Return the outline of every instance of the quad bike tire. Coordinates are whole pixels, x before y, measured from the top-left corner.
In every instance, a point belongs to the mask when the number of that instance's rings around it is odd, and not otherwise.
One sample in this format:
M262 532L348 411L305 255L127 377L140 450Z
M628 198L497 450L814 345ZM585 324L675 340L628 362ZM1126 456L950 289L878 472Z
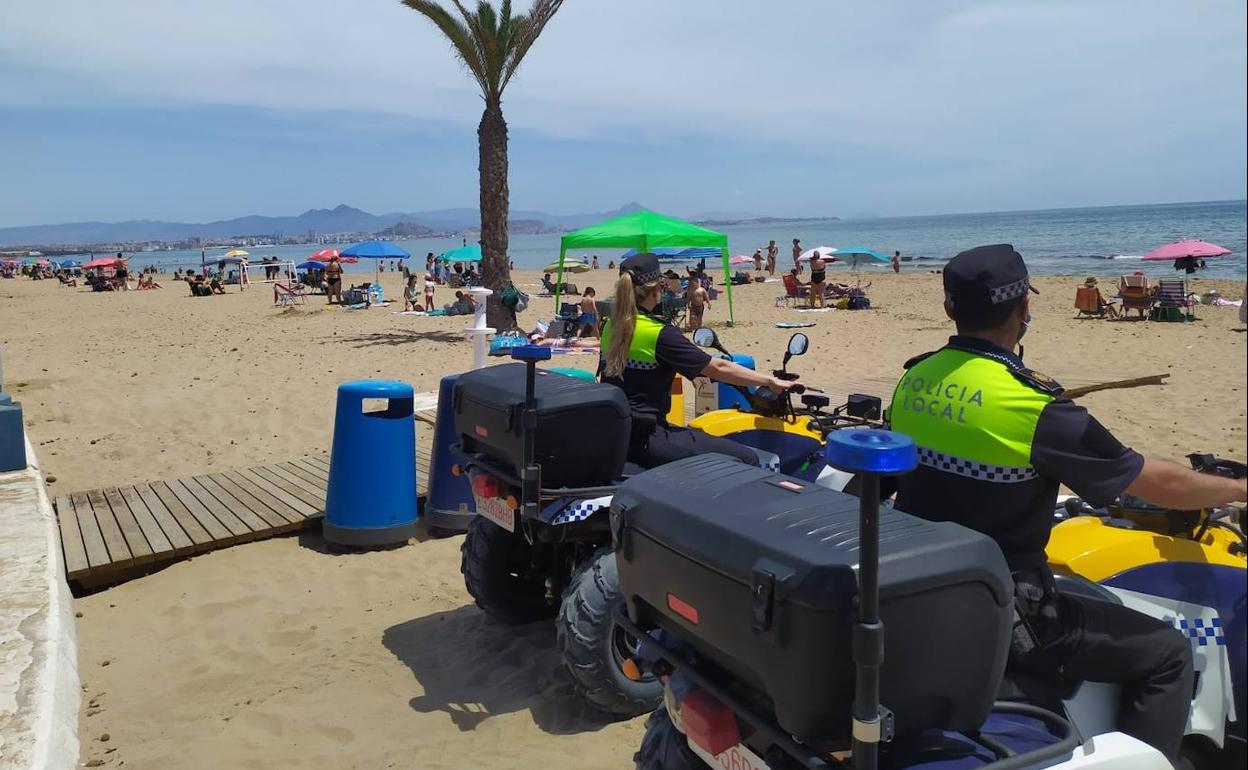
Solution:
M461 572L464 576L466 588L478 607L491 617L506 624L517 625L554 617L559 608L546 600L546 590L542 579L526 578L521 572L528 563L530 546L516 533L509 532L483 517L477 516L471 522L461 548Z
M620 665L627 654L630 638L612 618L612 609L621 599L615 554L608 546L598 550L575 571L563 596L557 623L557 641L563 662L579 694L599 710L621 716L635 716L651 711L662 702L663 684L655 677L647 675L642 681L633 681L624 675Z
M686 737L675 728L670 719L665 705L660 705L650 716L646 724L641 746L634 755L635 770L707 770L707 766L689 747Z

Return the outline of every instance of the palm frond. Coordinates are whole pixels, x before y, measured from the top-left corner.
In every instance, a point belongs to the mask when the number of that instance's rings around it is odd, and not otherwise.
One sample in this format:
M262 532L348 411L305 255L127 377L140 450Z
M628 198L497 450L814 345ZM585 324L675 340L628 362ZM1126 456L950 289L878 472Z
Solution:
M514 76L528 51L540 35L547 24L563 4L563 0L537 0L528 14L514 18L512 44L509 50L500 86L500 93Z
M400 0L403 4L428 18L447 38L456 54L482 90L483 94L488 94L493 91L487 78L487 70L482 59L481 53L475 43L475 36L469 26L453 17L444 7L432 0Z

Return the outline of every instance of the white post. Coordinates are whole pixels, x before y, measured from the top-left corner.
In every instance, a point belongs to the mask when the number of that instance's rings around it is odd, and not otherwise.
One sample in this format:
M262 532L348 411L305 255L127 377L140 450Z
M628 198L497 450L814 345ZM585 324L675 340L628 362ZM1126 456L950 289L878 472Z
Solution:
M491 290L479 286L470 288L469 292L473 298L475 310L473 326L465 329L464 334L474 341L474 349L473 370L484 368L489 340L495 333L496 329L486 326L486 298L492 294Z

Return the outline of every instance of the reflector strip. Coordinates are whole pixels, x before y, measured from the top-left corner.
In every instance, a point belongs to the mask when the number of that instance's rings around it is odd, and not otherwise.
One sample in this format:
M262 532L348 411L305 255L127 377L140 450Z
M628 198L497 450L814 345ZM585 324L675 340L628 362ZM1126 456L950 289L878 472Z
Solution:
M697 625L699 621L699 616L697 608L681 599L673 594L667 593L667 600L669 608L677 614L691 623Z

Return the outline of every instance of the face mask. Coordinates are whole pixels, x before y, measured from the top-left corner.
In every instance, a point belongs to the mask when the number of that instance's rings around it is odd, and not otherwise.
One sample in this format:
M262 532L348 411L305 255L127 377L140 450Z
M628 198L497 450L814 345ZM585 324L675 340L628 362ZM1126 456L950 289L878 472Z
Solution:
M1029 309L1025 317L1020 326L1018 334L1018 340L1020 343L1028 331L1032 322L1032 315Z

